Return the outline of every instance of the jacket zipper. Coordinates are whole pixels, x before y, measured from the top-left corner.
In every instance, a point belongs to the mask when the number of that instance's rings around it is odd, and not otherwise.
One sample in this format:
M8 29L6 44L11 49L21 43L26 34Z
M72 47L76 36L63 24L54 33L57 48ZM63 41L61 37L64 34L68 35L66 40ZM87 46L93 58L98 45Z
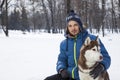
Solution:
M74 42L74 58L75 66L72 70L72 77L74 80L74 72L77 67L77 63L76 56L76 45L77 37L75 37Z

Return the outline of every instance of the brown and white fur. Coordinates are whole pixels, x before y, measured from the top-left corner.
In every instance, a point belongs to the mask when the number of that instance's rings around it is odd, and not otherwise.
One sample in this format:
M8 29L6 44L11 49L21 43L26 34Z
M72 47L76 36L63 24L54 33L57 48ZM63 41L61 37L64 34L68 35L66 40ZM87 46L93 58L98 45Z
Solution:
M94 69L95 66L99 64L98 63L102 61L103 59L103 57L101 53L100 52L100 46L98 37L97 36L96 40L91 40L90 37L87 37L80 51L80 56L78 61L78 65L79 73L80 80L109 80L109 76L107 72L108 71L105 71L95 79L89 75L89 72Z

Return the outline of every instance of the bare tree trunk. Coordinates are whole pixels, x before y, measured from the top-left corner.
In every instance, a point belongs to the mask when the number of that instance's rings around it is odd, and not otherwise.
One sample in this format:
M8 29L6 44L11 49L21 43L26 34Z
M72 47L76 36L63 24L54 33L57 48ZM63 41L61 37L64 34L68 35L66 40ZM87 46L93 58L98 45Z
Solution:
M47 27L46 28L48 33L50 33L50 28L48 16L48 12L46 6L44 2L44 0L42 0L43 12L44 10L45 15L46 25Z
M2 8L5 2L5 0L3 0L0 5L0 8Z
M93 8L92 10L93 6L93 0L90 1L92 2L89 2L88 13L88 23L90 32L92 33L92 25L93 27L92 22L93 16L92 18L93 14Z
M82 12L83 18L82 17L84 24L84 28L87 28L88 20L88 12L87 14L88 10L88 0L81 1L83 2L83 14Z
M119 18L118 22L119 22L120 22L120 0L118 2L118 4L119 14ZM120 23L117 24L119 25ZM119 30L120 28L119 26Z
M87 14L88 16L87 11L88 7L87 9L88 5L87 6L88 2L86 0L85 2L85 6L86 10L85 11L86 14L85 23L87 27Z
M2 23L2 10L4 3L5 5L5 0L1 1L3 2L0 1L0 23Z
M8 37L8 1L7 0L3 0L2 4L0 5L1 9L1 16L2 14L2 8L5 3L5 17L4 17L3 16L1 20L3 25L2 24L2 28L6 36ZM3 18L4 18L4 24L3 22Z
M50 12L51 17L51 21L52 33L56 33L55 22L54 18L55 14L55 9L54 11L55 5L56 4L54 0L47 0L48 2L49 7L51 14Z
M53 5L52 7L53 3L52 0L50 4L51 6L50 10L51 12L51 23L52 29L52 33L55 33L54 22L54 20L53 17L54 19L53 14L54 16L53 9Z
M113 32L114 24L113 13L114 12L113 9L113 0L111 0L112 8L112 34Z
M103 38L105 34L104 33L104 28L105 18L104 20L105 14L105 0L102 0L102 32Z
M36 22L34 14L35 14L35 8L36 7L32 6L34 8L32 9L33 15L32 19L33 23L33 32L36 32Z
M113 0L111 1L112 7L112 34L115 29L115 32L117 32L117 24L116 17L115 13L114 8Z
M120 19L120 0L118 1L119 11L119 21Z
M70 11L71 7L70 3L71 5L71 0L67 0L67 15Z

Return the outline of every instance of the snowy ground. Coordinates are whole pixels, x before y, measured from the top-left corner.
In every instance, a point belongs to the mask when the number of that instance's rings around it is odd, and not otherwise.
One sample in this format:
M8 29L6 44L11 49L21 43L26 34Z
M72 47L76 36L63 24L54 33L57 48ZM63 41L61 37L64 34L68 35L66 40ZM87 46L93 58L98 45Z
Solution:
M64 38L63 34L57 34L37 33L32 33L22 34L22 32L12 32L14 31L10 32L10 36L6 38L3 32L0 32L0 80L43 80L45 77L56 73L56 66L57 56L59 53L59 44ZM103 38L100 34L100 39L102 40L110 55L112 60L111 65L111 66L108 71L110 75L110 79L113 80L120 80L119 73L120 75L120 62L119 64L120 59L119 56L120 56L119 52L120 48L120 34L108 34Z

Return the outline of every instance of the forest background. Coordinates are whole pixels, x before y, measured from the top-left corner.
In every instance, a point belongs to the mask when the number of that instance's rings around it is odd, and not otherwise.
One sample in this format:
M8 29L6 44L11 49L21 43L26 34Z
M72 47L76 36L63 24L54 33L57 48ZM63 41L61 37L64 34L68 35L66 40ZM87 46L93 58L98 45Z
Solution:
M120 31L120 0L0 0L0 30L1 28L4 32L6 36L9 36L9 30L21 30L24 34L26 31L31 32L36 32L38 29L39 31L43 30L48 33L63 33L64 30L66 26L66 17L69 11L72 10L73 10L80 16L85 28L89 29L92 34L93 29L95 29L97 34L98 32L99 34L100 30L102 31L102 35L105 36L105 29L112 32L113 33L119 33Z

